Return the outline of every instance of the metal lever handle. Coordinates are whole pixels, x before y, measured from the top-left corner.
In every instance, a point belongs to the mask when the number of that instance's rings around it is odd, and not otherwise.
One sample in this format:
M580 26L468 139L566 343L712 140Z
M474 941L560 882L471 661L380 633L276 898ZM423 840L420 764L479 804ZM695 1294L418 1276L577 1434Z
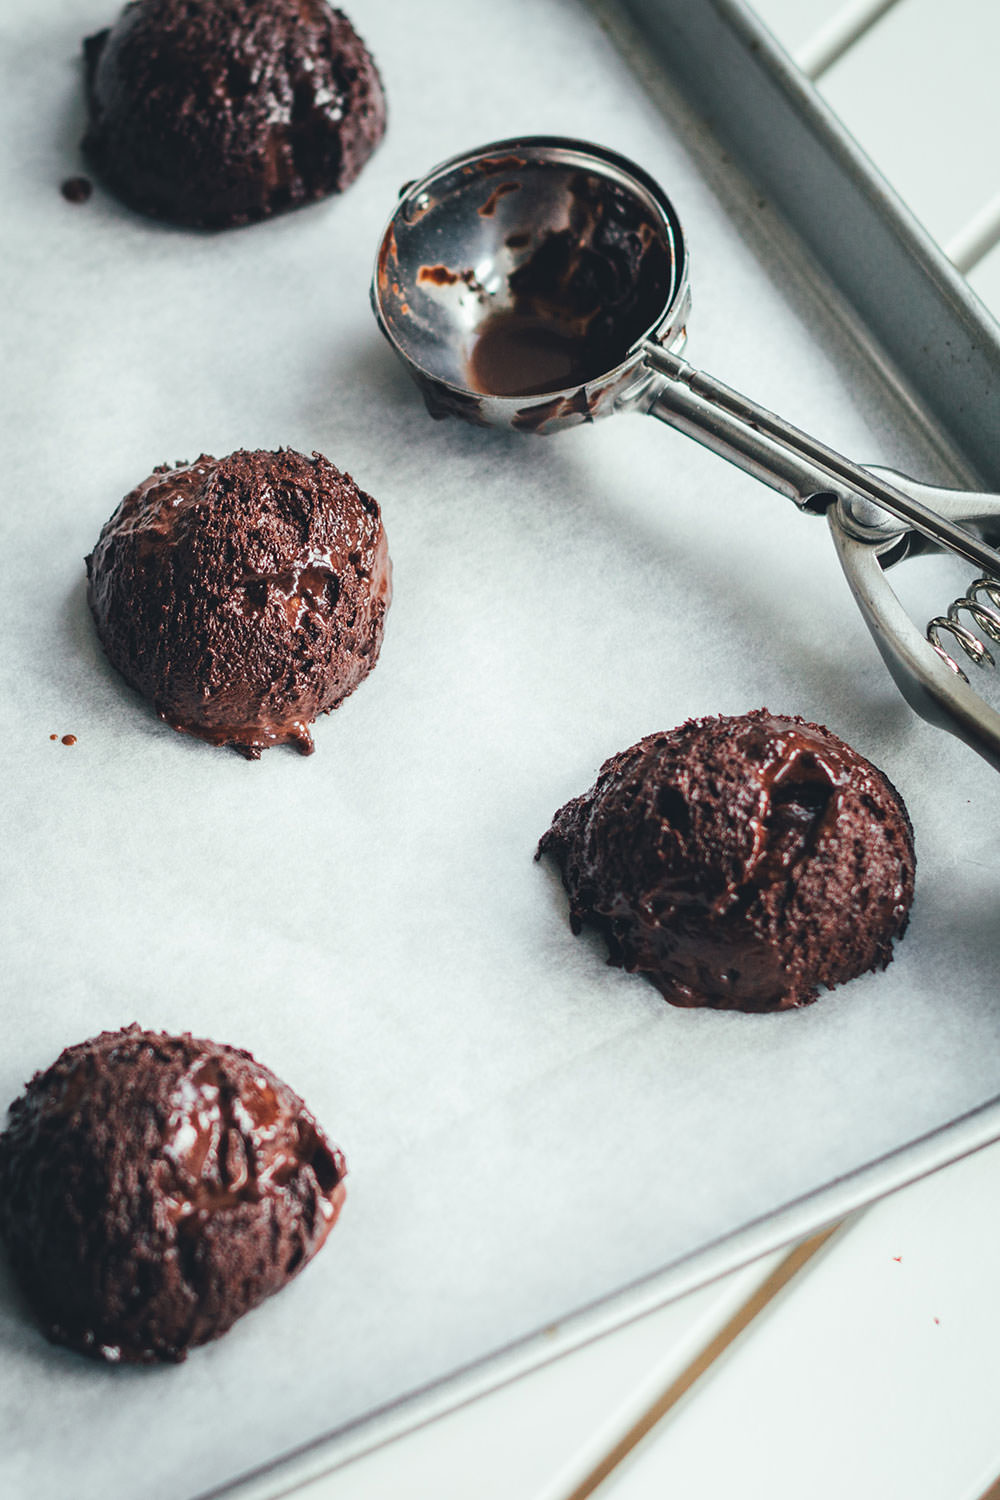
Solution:
M953 552L984 571L1000 578L1000 552L895 486L885 477L891 470L873 474L690 364L661 345L649 342L642 351L645 365L662 378L651 385L648 411L794 501L803 509L824 514L835 501L848 506L857 495L873 503L939 546Z
M911 619L884 575L900 554L893 537L876 524L867 531L860 518L839 505L828 510L828 521L840 561L857 603L888 668L907 701L925 719L959 737L1000 772L1000 714L973 691L964 675L933 645ZM965 494L927 487L902 476L893 476L913 491L927 494L941 510L983 526L995 537L1000 526L1000 496Z

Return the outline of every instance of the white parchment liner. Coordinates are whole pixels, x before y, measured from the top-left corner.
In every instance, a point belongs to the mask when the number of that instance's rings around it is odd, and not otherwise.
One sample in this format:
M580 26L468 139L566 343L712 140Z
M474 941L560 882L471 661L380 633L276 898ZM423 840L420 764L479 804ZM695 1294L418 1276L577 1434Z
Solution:
M966 749L918 721L898 698L855 611L824 527L662 425L632 416L544 440L433 423L376 330L366 302L372 254L398 188L448 154L498 137L543 130L590 138L638 159L675 197L694 251L693 359L856 457L947 481L934 445L821 302L761 203L685 140L644 94L589 12L568 0L508 0L487 9L447 0L356 0L351 13L382 65L391 107L388 140L344 199L243 231L204 236L141 221L99 190L85 207L67 205L58 183L81 168L79 39L112 19L97 0L9 0L0 18L6 267L4 598L6 926L0 1101L71 1042L134 1020L248 1046L299 1090L349 1158L348 1204L327 1249L288 1290L178 1369L108 1370L44 1342L5 1277L0 1285L0 1491L7 1495L175 1498L206 1489L528 1334L1000 1092L1000 1011L996 999L997 778ZM916 827L920 875L911 931L888 973L860 980L798 1013L760 1017L674 1010L644 981L605 967L598 942L571 937L558 878L531 855L555 808L590 785L607 754L690 715L762 706L825 722L884 768L906 797ZM382 502L397 590L378 671L317 733L314 757L270 750L258 765L174 734L104 662L86 610L82 559L121 496L160 462L277 444L324 452Z

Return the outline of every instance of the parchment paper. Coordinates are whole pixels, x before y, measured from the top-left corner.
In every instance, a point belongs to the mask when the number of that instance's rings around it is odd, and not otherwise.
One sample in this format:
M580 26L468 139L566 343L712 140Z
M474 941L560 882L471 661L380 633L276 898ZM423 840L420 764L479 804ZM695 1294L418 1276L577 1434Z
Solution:
M1000 1016L994 975L998 781L968 750L918 721L897 696L855 611L824 526L658 423L633 415L543 440L433 423L377 332L366 302L372 255L399 187L448 154L499 137L541 130L588 137L636 158L673 193L692 241L695 284L692 359L855 456L947 482L940 450L825 305L759 199L730 178L693 119L660 113L588 10L568 0L508 0L488 8L446 0L354 0L351 14L382 65L390 103L389 138L344 198L245 231L197 235L142 221L98 190L86 206L67 205L58 183L81 168L79 39L112 19L98 0L8 0L3 12L6 494L4 510L6 929L0 1101L68 1044L133 1020L246 1045L301 1092L349 1159L348 1204L326 1250L282 1295L177 1369L109 1370L45 1343L5 1278L0 1285L0 1492L12 1496L166 1500L202 1491L486 1354L995 1095L1000 1089ZM758 1017L671 1009L644 980L604 966L599 942L571 937L557 875L531 856L556 807L589 786L606 755L689 716L762 706L825 722L886 770L906 797L917 832L920 877L911 930L887 974L863 978L797 1013ZM160 462L278 444L324 452L382 502L397 589L378 670L317 732L313 758L272 750L256 765L168 730L104 662L87 613L82 559L121 496Z

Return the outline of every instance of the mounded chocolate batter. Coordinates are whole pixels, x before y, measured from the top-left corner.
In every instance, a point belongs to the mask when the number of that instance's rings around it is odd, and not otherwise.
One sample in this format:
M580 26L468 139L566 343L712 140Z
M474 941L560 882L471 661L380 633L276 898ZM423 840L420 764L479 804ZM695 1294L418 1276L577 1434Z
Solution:
M314 748L308 724L339 705L376 665L391 593L391 567L378 504L321 455L241 450L220 460L203 454L194 464L160 468L122 500L87 559L90 605L105 652L129 683L151 700L159 716L173 727L219 745L229 744L251 760L271 745L290 743L306 754Z
M143 1031L136 1025L71 1046L45 1071L36 1074L10 1109L8 1129L0 1136L0 1229L18 1280L49 1338L110 1362L183 1361L189 1348L224 1334L237 1319L282 1287L320 1249L337 1217L345 1197L343 1156L327 1140L300 1098L247 1052L196 1038Z
M609 963L646 974L672 1004L763 1011L803 1005L817 998L820 984L829 988L891 961L893 939L904 935L913 894L915 865L912 829L903 801L885 776L826 728L762 709L742 716L692 720L673 731L649 736L606 761L592 790L561 808L537 853L551 853L561 866L574 933L587 921L599 929L609 946Z
M123 201L141 212L184 225L219 228L245 224L344 190L356 177L384 134L386 113L382 85L375 64L347 17L321 0L131 0L113 26L84 41L89 125L82 147L96 172Z

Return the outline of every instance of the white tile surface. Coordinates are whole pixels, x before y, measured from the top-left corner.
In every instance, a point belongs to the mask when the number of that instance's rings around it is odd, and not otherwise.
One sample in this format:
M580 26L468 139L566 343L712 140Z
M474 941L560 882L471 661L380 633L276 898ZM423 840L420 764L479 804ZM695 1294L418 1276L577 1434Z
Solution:
M991 0L953 0L945 7L937 0L902 0L821 79L820 90L855 137L933 235L943 243L956 234L1000 185L997 145L996 57L1000 51L1000 7Z
M995 1353L1000 1334L1000 1146L994 1146L869 1210L816 1265L801 1274L597 1492L601 1500L652 1500L668 1492L692 1500L803 1500L887 1500L971 1500L1000 1469L1000 1431L996 1419L1000 1386Z
M530 1500L548 1490L555 1475L586 1453L604 1454L770 1274L782 1257L779 1253L697 1292L349 1464L294 1491L297 1500L449 1500Z
M688 1500L825 1500L977 1500L1000 1470L1000 1435L995 1418L1000 1388L993 1354L1000 1335L1000 1144L886 1200L840 1231L594 1493L598 1500L661 1500L666 1493ZM300 1500L551 1500L571 1500L596 1457L613 1446L769 1273L777 1256L584 1349L294 1492Z
M1000 318L1000 245L983 258L968 276L969 283L977 295L996 317Z
M839 13L843 11L845 0L756 0L752 7L765 24L788 51L794 54Z

